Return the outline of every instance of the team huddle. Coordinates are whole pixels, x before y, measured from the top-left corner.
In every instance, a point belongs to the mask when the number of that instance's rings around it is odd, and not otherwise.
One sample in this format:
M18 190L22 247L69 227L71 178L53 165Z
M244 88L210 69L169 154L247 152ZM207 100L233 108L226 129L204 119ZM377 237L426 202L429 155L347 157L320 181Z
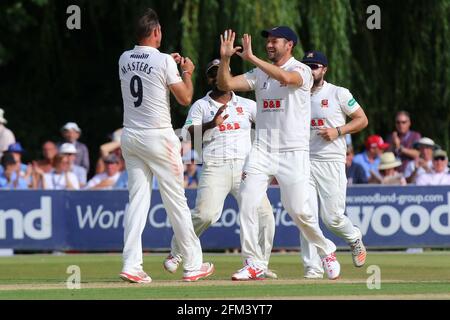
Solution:
M211 89L204 97L191 105L183 132L183 137L202 147L203 165L194 210L189 210L183 188L183 166L180 153L181 144L172 127L170 115L170 92L183 107L190 105L193 94L192 76L195 67L191 60L176 53L170 55L159 52L162 34L157 15L151 8L138 21L137 33L139 45L123 53L118 62L124 108L124 127L121 141L123 154L129 175L128 182L130 203L124 218L124 241L122 279L134 283L148 283L153 281L143 269L142 235L150 206L152 177L156 175L160 188L161 196L174 232L171 244L171 252L164 262L165 269L173 274L182 264L184 281L197 281L214 273L214 264L203 261L199 236L220 218L226 197L230 192L238 201L243 266L231 276L232 280L255 280L278 277L268 266L275 232L273 210L266 193L269 184L275 178L279 184L282 204L300 231L301 251L306 278L322 278L325 272L329 279L338 279L341 267L335 256L336 245L324 236L319 226L319 214L325 226L349 244L355 267L360 267L365 263L366 253L360 230L354 226L345 214L346 175L345 170L346 143L344 135L361 131L368 123L365 113L347 89L333 85L323 80L328 66L327 56L317 51L308 51L300 62L291 55L298 40L295 32L288 27L282 26L262 31L269 63L253 55L251 35L243 34L242 47L234 47L236 33L228 29L221 35L220 58L210 62L206 69L206 78ZM236 77L231 74L230 61L235 54L254 65L254 69ZM255 91L256 102L239 96L236 92ZM251 135L252 124L255 124L255 137ZM177 64L182 68L180 77ZM346 116L352 118L347 124Z

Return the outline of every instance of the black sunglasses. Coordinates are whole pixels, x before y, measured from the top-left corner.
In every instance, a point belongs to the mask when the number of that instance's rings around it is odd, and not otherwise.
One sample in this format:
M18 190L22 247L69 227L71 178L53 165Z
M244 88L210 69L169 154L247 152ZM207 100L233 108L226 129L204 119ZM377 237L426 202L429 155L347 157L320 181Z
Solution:
M313 70L317 70L315 69L321 68L324 66L320 64L306 64Z
M447 159L443 156L437 156L439 157L435 157L434 160L438 161L439 160L444 161Z

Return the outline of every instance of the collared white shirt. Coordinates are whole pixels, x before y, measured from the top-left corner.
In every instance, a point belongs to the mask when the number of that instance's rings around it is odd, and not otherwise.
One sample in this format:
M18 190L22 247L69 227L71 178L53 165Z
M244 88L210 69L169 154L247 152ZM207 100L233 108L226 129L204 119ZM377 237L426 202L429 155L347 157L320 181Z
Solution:
M281 152L302 150L309 151L311 98L310 91L313 84L313 76L310 68L293 57L291 57L281 68L286 71L295 71L299 73L303 79L303 83L301 87L284 85L277 80L272 78L258 68L253 69L244 74L251 88L255 91L257 106L256 131L255 146L271 152Z
M256 115L256 103L252 100L241 97L232 93L232 99L227 103L227 107L222 114L223 116L228 115L228 117L223 124L212 129L206 131L203 136L203 160L206 162L210 161L219 162L224 160L239 159L245 159L251 148L251 123L255 121ZM184 128L186 129L192 125L200 125L212 121L222 104L210 98L211 90L203 98L196 101L190 108Z
M320 161L337 161L345 163L346 159L346 143L345 136L341 136L332 141L327 141L318 135L319 129L330 128L335 128L345 125L347 117L360 108L360 106L353 97L348 89L334 85L325 81L321 88L311 94L311 126L310 149L310 156L311 160Z
M72 184L73 189L77 190L81 188L80 187L78 179L75 174L71 172L67 172L67 176L68 182L66 179L66 173L56 173L54 170L49 173L45 173L44 176L45 189L52 190L64 190L68 189L68 183L70 180L71 186Z
M429 173L425 173L419 176L416 180L416 185L450 185L450 174L446 171L439 173L433 171L433 172Z

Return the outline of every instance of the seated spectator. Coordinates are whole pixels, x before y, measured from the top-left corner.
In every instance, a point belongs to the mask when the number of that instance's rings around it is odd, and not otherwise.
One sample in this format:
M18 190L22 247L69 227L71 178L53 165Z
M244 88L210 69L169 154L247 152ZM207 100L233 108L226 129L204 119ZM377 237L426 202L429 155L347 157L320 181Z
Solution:
M423 174L418 177L415 183L420 186L429 185L450 185L450 175L448 172L448 157L446 151L440 149L433 152L433 168L432 172Z
M358 164L362 166L366 175L367 179L369 179L371 175L371 171L378 173L378 168L380 161L380 156L390 145L384 142L381 136L377 135L371 135L366 139L365 146L365 151L355 155L353 161L353 162Z
M119 178L114 186L114 189L128 189L128 174L127 170L123 170L125 171L122 171L119 177ZM157 180L155 175L153 175L152 182L152 189L154 190L158 190L159 188Z
M369 179L369 183L376 183L388 185L407 185L406 180L401 173L395 169L401 167L401 162L395 157L394 153L390 152L385 152L387 153L382 154L380 158L380 163L378 168L379 174L372 171L372 175Z
M42 146L42 151L43 159L35 161L37 166L45 173L50 173L53 169L53 161L58 152L57 144L52 141L46 141Z
M96 174L101 173L105 171L105 164L103 161L104 158L113 153L118 156L120 161L119 166L120 171L125 171L125 163L122 154L120 142L121 140L122 128L115 130L111 135L111 141L103 144L100 147L100 156L97 161L96 168Z
M417 132L410 130L411 124L410 114L406 111L400 111L396 113L395 121L395 125L396 129L387 139L387 141L390 145L389 151L392 151L401 160L402 164L398 171L403 173L409 161L414 160L419 157L419 151L413 148L413 144L421 138L421 134Z
M1 157L3 153L7 150L8 146L16 142L15 137L12 131L6 127L5 128L5 124L7 124L7 120L4 117L4 110L0 108L0 157Z
M195 189L197 188L200 176L200 173L194 157L192 157L191 161L189 161L186 165L186 169L184 172L184 188L187 189Z
M22 162L22 155L24 152L24 150L19 142L17 142L12 144L8 147L7 152L12 154L14 157L18 165L18 171L19 175L23 178L29 183L31 179L31 177L30 179L32 169L31 164L27 165L23 163Z
M44 173L42 179L42 185L43 189L50 190L77 190L80 188L78 179L74 173L70 172L70 161L66 155L58 154L54 160L54 170L49 173Z
M77 156L76 154L75 164L84 167L88 173L90 164L89 161L89 153L88 149L86 145L78 141L81 134L81 130L75 122L68 122L61 128L62 135L64 139L63 143L66 142L74 144L77 150Z
M408 183L415 183L417 177L425 173L429 173L432 171L433 161L433 151L437 149L438 147L432 139L424 137L420 139L414 144L414 148L419 149L420 156L416 159L409 162L405 168L404 175Z
M104 173L97 174L91 179L88 182L84 189L93 190L109 190L113 188L119 178L121 173L119 169L120 167L120 160L115 154L111 154L104 158L103 160L105 164L106 168Z
M353 147L348 145L346 155L346 169L347 183L348 185L359 184L364 184L368 183L368 180L365 173L364 169L360 164L356 163L353 161L354 155Z
M5 152L1 159L1 164L4 170L0 175L0 189L28 189L28 184L26 180L18 174L19 170L19 164L11 153Z
M60 146L59 151L59 153L68 157L70 163L70 167L69 171L75 174L80 184L80 188L82 188L87 182L87 173L85 168L81 166L79 166L74 163L76 158L77 151L74 145L70 143L64 143Z

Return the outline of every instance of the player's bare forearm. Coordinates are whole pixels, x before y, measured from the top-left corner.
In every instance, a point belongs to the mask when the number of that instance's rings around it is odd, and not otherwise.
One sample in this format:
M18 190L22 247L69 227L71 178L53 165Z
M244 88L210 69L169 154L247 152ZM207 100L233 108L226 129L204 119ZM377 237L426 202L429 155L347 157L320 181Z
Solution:
M220 90L225 91L230 91L233 89L230 89L232 76L229 70L230 64L230 57L221 57L221 62L220 62L217 74L217 85Z
M286 71L275 65L267 62L261 59L254 55L250 56L248 61L252 63L272 78L273 78L286 85L294 85L299 87L303 84L303 80L299 73Z
M356 133L362 130L367 127L368 123L368 119L364 112L362 108L360 108L353 113L349 116L353 119L340 128L342 136L343 135Z
M194 90L192 81L191 76L193 76L189 73L185 72L182 77L184 83L186 87L186 98L189 102L184 106L188 106L191 102L193 97Z

